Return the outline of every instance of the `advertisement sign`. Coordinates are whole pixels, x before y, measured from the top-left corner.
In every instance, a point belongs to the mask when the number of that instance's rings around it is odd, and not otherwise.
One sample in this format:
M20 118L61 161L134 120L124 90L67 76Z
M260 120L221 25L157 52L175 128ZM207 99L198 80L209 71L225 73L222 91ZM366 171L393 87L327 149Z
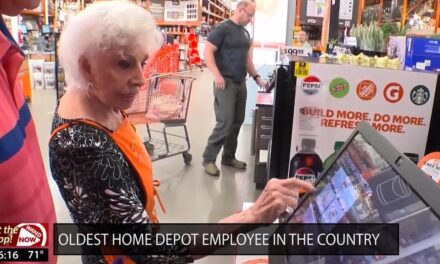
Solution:
M353 13L354 1L352 0L341 0L340 3L339 15L339 19L344 20L352 20L353 18Z
M310 56L314 53L312 47L307 48L291 46L280 46L279 49L279 54L280 62L288 64L288 62L292 60L294 56Z
M301 25L319 25L321 26L326 24L323 20L326 15L326 0L309 0L301 2L301 16L300 14ZM359 1L349 0L339 0L339 19L338 23L340 27L350 27L356 21L357 17L357 12L354 12L358 9ZM331 4L335 3L335 0L329 2Z
M172 1L165 1L165 5L164 18L165 21L197 21L198 17L197 12L198 14L198 3L196 0L192 0L190 1L179 1L179 3L176 3Z
M424 157L419 161L417 165L423 171L429 176L439 185L440 185L440 152L432 152Z
M310 17L319 17L323 18L324 16L325 4L325 0L308 0L307 3L307 16Z
M149 10L150 12L156 20L163 20L164 18L164 1L158 0L151 0L150 3Z
M424 155L432 112L437 75L420 72L410 72L344 65L333 65L310 63L307 76L297 76L295 103L290 156L290 160L294 161L299 154L309 156L315 167L317 173L322 170L321 163L334 153L337 145L345 141L357 126L360 121L367 121L380 132L402 153L414 153L420 157ZM289 176L293 176L294 172L289 172Z

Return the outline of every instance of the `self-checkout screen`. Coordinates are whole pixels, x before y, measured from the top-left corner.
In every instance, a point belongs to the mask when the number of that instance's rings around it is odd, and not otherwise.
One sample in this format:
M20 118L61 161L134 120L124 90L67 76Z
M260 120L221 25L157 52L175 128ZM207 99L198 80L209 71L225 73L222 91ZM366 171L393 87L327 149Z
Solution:
M399 172L394 168L387 161L366 139L362 134L358 133L351 140L316 185L317 191L307 196L287 222L294 223L399 223L399 244L401 249L398 256L304 256L304 263L348 263L352 261L358 263L440 263L440 220L433 212L406 182Z

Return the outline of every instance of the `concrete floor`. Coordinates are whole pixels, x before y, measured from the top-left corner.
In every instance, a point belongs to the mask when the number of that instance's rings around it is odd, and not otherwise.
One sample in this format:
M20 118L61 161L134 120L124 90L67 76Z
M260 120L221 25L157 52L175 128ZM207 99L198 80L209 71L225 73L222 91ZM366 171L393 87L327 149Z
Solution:
M237 152L237 157L248 162L248 169L244 171L238 171L228 167L220 166L221 176L215 177L205 174L202 165L202 155L205 145L215 123L212 88L212 76L208 71L191 73L197 78L193 85L187 122L191 145L190 153L194 156L191 165L185 165L181 155L164 159L153 163L154 177L161 181L159 192L167 210L167 214L160 214L160 221L164 223L213 223L241 209L243 202L254 201L259 193L255 188L253 181L253 159L250 153L250 137L251 127L247 125L243 126L239 139L239 144ZM72 223L65 204L60 195L57 187L51 176L48 164L48 142L53 112L56 102L56 90L34 90L32 101L29 105L36 125L41 149L55 204L59 223ZM234 256L210 256L196 262L197 263L234 263ZM59 256L59 263L66 264L80 263L80 256ZM218 159L217 164L221 166ZM142 134L142 129L138 132Z

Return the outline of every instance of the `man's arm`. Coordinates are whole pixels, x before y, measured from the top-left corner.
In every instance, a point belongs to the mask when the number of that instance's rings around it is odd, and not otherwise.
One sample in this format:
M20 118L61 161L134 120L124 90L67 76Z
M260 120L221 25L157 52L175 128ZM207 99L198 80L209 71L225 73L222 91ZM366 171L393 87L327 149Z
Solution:
M215 55L214 55L218 48L214 45L208 41L206 41L205 44L204 58L207 66L209 70L210 70L214 77L214 81L216 88L220 89L224 89L225 85L225 82L216 64L215 59Z
M250 48L248 53L247 64L247 71L252 78L254 78L255 82L262 88L265 86L265 82L263 80L258 74L255 68L253 61L252 52L252 48Z

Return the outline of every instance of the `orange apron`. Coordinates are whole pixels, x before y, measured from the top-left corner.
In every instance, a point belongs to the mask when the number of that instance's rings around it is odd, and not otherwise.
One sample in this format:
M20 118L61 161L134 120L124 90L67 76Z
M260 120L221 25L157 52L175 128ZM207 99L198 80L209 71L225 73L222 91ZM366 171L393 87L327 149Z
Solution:
M61 130L75 124L84 123L105 133L110 137L123 153L127 161L138 176L141 184L141 188L144 192L146 198L145 209L148 215L149 219L152 223L158 223L158 220L155 207L154 197L157 197L159 204L165 213L165 209L155 187L159 186L159 180L153 180L152 173L152 164L148 153L145 148L143 143L139 136L137 135L134 127L126 116L124 116L123 123L113 132L93 121L85 119L77 120L62 125L56 128L52 133L50 139ZM116 260L120 260L120 256L105 256L105 258L108 263L112 263ZM125 256L123 263L135 263L129 258Z

